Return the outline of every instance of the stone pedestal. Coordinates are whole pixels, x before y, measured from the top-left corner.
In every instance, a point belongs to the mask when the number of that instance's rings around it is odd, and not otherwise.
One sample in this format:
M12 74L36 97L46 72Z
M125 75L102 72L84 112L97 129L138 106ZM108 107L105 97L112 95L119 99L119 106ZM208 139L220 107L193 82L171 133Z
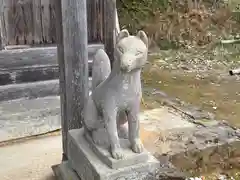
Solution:
M65 162L60 165L52 167L55 173L59 180L66 180L70 179L75 180L133 180L139 180L150 179L148 178L153 177L157 169L160 168L160 163L151 155L146 151L141 154L136 154L131 151L128 146L126 141L121 142L123 150L126 154L125 159L120 160L116 160L112 158L108 152L104 149L95 145L91 142L86 140L83 129L78 129L69 131L68 158L69 158L68 162Z

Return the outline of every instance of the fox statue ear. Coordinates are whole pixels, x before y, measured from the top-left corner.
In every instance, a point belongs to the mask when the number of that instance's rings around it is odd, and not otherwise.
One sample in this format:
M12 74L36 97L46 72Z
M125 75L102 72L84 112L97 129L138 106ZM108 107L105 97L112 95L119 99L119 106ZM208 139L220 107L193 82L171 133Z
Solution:
M137 33L137 37L139 37L144 43L148 48L148 38L145 32L141 30Z
M120 31L117 37L117 42L118 42L122 39L126 37L130 36L128 30L126 29L124 29Z

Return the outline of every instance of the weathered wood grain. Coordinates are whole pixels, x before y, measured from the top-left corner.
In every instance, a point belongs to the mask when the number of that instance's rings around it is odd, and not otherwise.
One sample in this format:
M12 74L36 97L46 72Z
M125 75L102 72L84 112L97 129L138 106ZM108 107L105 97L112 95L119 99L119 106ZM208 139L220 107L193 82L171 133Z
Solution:
M9 0L7 1L3 1L7 4L5 4L6 6L4 10L5 17L6 31L7 44L17 44L15 43L17 42L13 41L15 28L13 26L13 21L11 9L12 9L13 0Z
M1 21L5 21L5 22L0 23L6 25L7 39L7 44L13 45L18 44L24 44L28 43L31 44L32 42L32 34L33 36L32 30L32 26L33 22L32 17L32 1L30 0L21 0L23 1L15 0L5 0L6 7L4 10L4 20L2 18Z
M10 70L1 70L0 73L0 86L10 84L26 83L30 82L43 81L48 80L55 79L59 78L59 70L58 65L45 65L47 66L43 66L37 67L38 66L23 67L17 68Z
M13 45L14 44L25 44L24 31L24 26L26 26L26 22L24 20L24 1L12 0L11 8L9 12L9 17L11 17L11 23L12 21L11 27L13 30L13 36L12 36L9 44ZM9 29L6 30L9 31ZM25 30L26 32L26 29Z
M0 70L6 70L23 66L33 66L48 65L52 65L57 64L57 51L56 47L41 47L37 48L21 49L8 50L4 50L0 51Z
M100 0L96 2L98 3L97 6L97 21L98 19L97 24L97 39L99 42L103 42L103 22L102 24L103 20L103 12L102 14L103 10L103 0Z
M103 42L102 32L103 16L103 7L102 9L103 1L101 0L90 0L92 1L87 1L87 11L88 29L88 42Z
M0 14L0 21L2 38L5 45L31 44L56 43L56 23L56 9L54 4L54 0L0 0L0 4L2 3ZM113 14L115 1L109 0L88 0L87 3L88 39L88 43L98 42L107 43L107 49L108 53L111 57L112 51L111 34L109 34L113 24L115 15Z
M26 67L24 66L16 68L12 68L11 70L0 70L0 86L3 85L19 83L23 83L41 81L54 79L58 79L59 77L59 69L58 64L54 65L48 65L34 66L30 66ZM92 74L92 61L90 61L88 62L89 68L89 75L91 78Z
M93 0L88 0L87 3L87 20L88 34L88 41L93 41L92 32L92 19L93 21L92 15L93 11L92 13L92 7L91 9L92 5L91 7L92 1Z
M104 0L104 17L103 24L104 28L103 32L104 31L103 35L104 39L103 43L105 46L106 51L111 61L111 65L113 63L114 57L114 41L115 35L116 19L116 1L114 0Z
M69 129L74 129L82 127L82 112L84 107L84 103L89 96L88 91L88 59L87 46L88 42L87 23L87 5L86 0L62 0L62 21L63 33L64 55L65 69L66 95L66 115L67 119L61 119L68 122L62 127L64 136L66 136ZM65 142L63 140L63 144L68 144L68 137ZM63 66L61 63L59 66ZM68 152L63 152L66 154Z
M5 16L4 11L6 7L5 1L4 0L0 0L0 27L1 41L1 45L0 47L2 50L7 43L6 42L7 33L6 32L5 22L4 20Z
M38 48L19 49L11 50L6 50L0 51L0 85L28 82L47 80L58 78L60 77L58 63L59 59L57 59L57 51L56 47L40 47ZM91 45L88 45L88 55L90 59L88 61L89 72L89 76L93 75L92 74L92 64L93 60L92 59L97 49L101 48L104 49L103 45L99 44L95 44ZM63 57L62 55L58 57Z
M49 96L53 96L60 95L60 99L62 93L60 89L59 79L55 79L53 80L43 81L39 81L30 83L12 84L10 85L0 86L0 101L5 101L23 98L28 98L26 99L33 98L39 98ZM89 89L91 89L92 81L92 80L90 77L88 83Z
M113 61L114 57L114 51L115 37L117 34L120 28L119 27L116 9L116 1L114 0L90 0L92 1L87 1L87 6L88 28L88 37L89 41L97 42L101 42L105 45L106 51L111 61Z
M33 44L33 33L34 35L33 26L33 1L31 0L25 0L25 2L21 4L22 15L23 21L24 23L23 28L24 42L23 44L27 44L29 45Z
M56 42L56 11L55 4L55 0L50 0L50 8L49 6L50 10L50 23L49 32L50 30L49 34L50 33L49 35L51 42Z
M22 98L36 98L48 96L54 96L59 94L59 86L58 79L54 80L44 81L42 81L30 83L12 84L10 85L0 86L0 101L4 101L17 99Z
M3 70L13 70L17 68L25 66L25 67L30 66L36 66L34 67L45 65L43 66L50 65L54 65L58 64L57 57L57 50L56 46L51 46L53 47L38 47L32 48L22 49L4 50L0 51L0 71ZM93 56L98 49L104 49L104 46L101 44L89 44L87 49L88 53L89 60L91 61L93 58Z
M42 35L43 37L42 30L41 13L41 0L34 0L33 3L33 28L34 36L33 41L34 39L34 44L41 44L42 42Z
M49 43L51 39L49 36L50 34L49 29L50 31L50 7L49 9L50 5L49 3L50 1L48 0L41 0L41 16L42 20L41 18L42 23L43 39L44 43Z
M67 154L66 156L67 150L67 133L66 135L67 127L67 109L66 90L66 83L65 76L66 72L65 71L64 52L63 36L62 19L62 5L61 0L55 0L56 16L56 36L58 55L59 75L59 87L60 97L61 117L61 127L63 127L65 128L62 128L62 132L66 132L65 133L62 133L62 142L63 150L62 157L62 161L66 160L67 158Z
M55 43L56 39L55 26L55 19L56 19L55 15L54 0L33 0L35 1L29 0L1 0L0 3L5 4L0 8L2 8L1 13L0 23L2 27L6 27L1 31L3 35L6 39L5 44L11 45L22 44L30 44Z

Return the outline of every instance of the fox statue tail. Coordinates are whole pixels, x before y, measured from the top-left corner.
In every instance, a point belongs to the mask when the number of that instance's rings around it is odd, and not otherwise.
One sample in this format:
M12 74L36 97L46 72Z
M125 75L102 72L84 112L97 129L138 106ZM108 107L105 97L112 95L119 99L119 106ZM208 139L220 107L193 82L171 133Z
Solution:
M92 90L93 90L108 77L111 71L110 59L109 58L105 51L103 49L99 49L96 53L93 60L92 75Z
M92 91L101 83L106 80L109 75L111 71L110 62L109 58L105 51L103 49L99 49L96 53L93 59L92 72ZM98 120L98 113L94 102L91 95L90 95L86 104L85 103L84 112L84 119L83 124L85 131L85 133L89 133L97 126L98 126L99 121Z

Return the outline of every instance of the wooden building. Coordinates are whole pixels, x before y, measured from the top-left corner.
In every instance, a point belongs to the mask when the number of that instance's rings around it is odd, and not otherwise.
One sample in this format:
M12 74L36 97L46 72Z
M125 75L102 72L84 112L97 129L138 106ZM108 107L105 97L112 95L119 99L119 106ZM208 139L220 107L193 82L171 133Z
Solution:
M0 28L2 47L13 45L35 45L33 46L43 45L56 44L56 0L0 0ZM88 17L88 39L89 43L96 42L107 42L106 38L110 43L109 35L112 33L108 30L114 28L110 23L112 23L109 14L113 13L109 11L109 9L108 0L87 0ZM105 9L108 9L106 12Z
M115 33L120 30L116 23L116 6L114 0L87 0L86 9L81 9L80 3L86 1L72 0L68 1L62 0L0 0L0 31L1 35L0 66L0 104L7 102L11 104L17 103L19 99L23 99L24 102L41 101L41 100L48 101L46 97L53 96L59 101L56 97L61 94L61 108L68 114L72 114L65 107L69 107L69 103L74 101L76 105L80 102L69 100L73 97L70 93L83 86L79 84L71 90L67 89L74 87L70 84L76 80L76 77L71 74L74 70L82 73L80 80L81 82L83 76L89 76L85 74L88 70L91 77L91 67L93 56L97 49L104 48L113 61L113 56ZM21 122L17 120L7 120L9 125L0 126L3 129L9 129L5 136L0 139L0 142L23 137L45 133L63 127L65 133L67 128L73 128L72 122L67 123L70 125L61 125L60 118L57 118L55 122L49 120L42 124L43 130L39 126L37 132L34 127L43 117L39 119L30 118L27 109L21 117ZM19 129L19 124L25 123L29 131L18 134L12 134L13 129ZM53 111L59 115L60 107L55 107L58 109ZM81 23L83 15L87 22ZM85 88L91 84L90 77L88 85L84 85ZM61 11L64 6L65 10L63 14ZM77 9L73 4L79 4ZM81 43L84 38L84 48ZM75 41L76 37L80 41ZM60 2L64 2L63 6ZM81 24L84 24L84 29ZM56 125L52 126L53 122ZM63 30L65 33L63 37ZM73 10L69 9L70 6ZM85 25L87 24L87 30ZM65 98L67 98L67 104Z

